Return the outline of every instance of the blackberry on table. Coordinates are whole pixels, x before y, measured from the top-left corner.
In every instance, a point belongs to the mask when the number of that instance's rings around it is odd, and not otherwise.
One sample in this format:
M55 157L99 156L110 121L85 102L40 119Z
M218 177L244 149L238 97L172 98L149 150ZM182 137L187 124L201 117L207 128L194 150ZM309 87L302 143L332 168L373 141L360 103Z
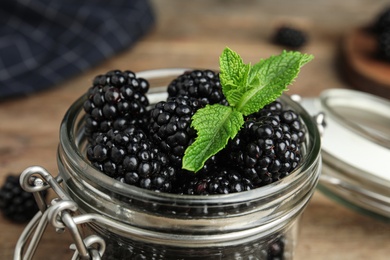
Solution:
M96 137L95 141L87 147L87 157L91 162L93 166L105 174L122 182L132 185L151 190L169 192L172 187L172 183L176 175L175 169L169 166L167 157L164 153L160 153L153 143L149 140L144 131L133 125L123 131L111 129L106 133L99 133Z
M200 103L197 99L184 96L170 97L165 101L158 102L150 112L151 120L149 130L151 139L163 152L168 154L170 162L174 165L182 167L182 158L186 149L194 140L196 136L196 131L191 126L191 118L196 111L201 107Z
M149 88L149 82L142 78L137 78L135 73L131 71L112 70L103 75L99 75L94 78L93 84L89 89L87 93L87 99L84 103L84 109L86 113L85 123L86 121L85 131L90 140L94 139L93 134L101 132L106 132L111 128L120 130L124 130L128 125L133 124L143 127L146 125L147 117L147 106L150 104L146 95Z
M378 36L378 42L377 40L378 46L378 57L386 61L390 62L390 26L387 31L381 32Z
M286 26L282 26L276 30L276 32L273 38L273 41L277 44L293 48L298 48L302 47L306 44L307 40L307 35L301 30L291 27Z
M219 77L219 74L211 70L194 70L192 71L188 71L184 73L175 79L169 84L167 89L169 97L186 96L195 98L199 100L203 106L207 104L212 104L219 103L227 106L227 101L224 96L222 92L222 88Z
M26 222L32 219L35 214L39 211L38 205L37 205L33 194L24 190L20 185L19 180L19 176L9 174L6 178L5 182L0 190L0 208L6 218L10 220L15 222L22 223ZM46 190L42 194L46 197Z
M370 28L369 28L375 38L376 42L376 50L375 54L377 59L388 62L390 62L390 7L388 7L385 9L376 16L376 19Z
M390 7L388 7L385 9L377 15L376 19L373 25L373 28L375 32L380 33L390 30Z

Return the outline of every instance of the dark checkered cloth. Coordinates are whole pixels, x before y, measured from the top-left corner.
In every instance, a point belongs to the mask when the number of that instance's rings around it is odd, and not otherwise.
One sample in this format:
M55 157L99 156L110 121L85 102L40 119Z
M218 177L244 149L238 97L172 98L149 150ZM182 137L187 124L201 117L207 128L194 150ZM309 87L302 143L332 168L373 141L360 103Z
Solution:
M154 13L148 0L20 0L0 0L0 100L10 97L25 95L51 87L93 66L124 49L130 47L154 25Z

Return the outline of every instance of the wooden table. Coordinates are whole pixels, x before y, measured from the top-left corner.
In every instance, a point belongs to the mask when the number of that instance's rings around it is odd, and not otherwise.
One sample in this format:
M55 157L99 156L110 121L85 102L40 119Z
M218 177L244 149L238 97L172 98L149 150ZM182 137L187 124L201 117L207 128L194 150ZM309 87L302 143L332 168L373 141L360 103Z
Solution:
M366 1L362 0L340 1L306 1L302 0L292 1L253 0L244 2L236 0L195 1L155 0L154 4L158 22L153 30L133 47L54 88L25 98L14 99L0 103L0 184L6 174L20 172L30 165L41 165L53 174L57 173L56 156L59 126L65 112L73 101L89 87L94 76L112 69L130 69L135 71L171 67L192 67L218 69L218 56L224 47L228 46L242 55L245 62L254 62L280 52L282 47L271 44L270 39L277 25L287 22L297 25L307 31L310 37L308 43L302 51L315 55L315 59L303 69L289 92L305 96L317 96L323 89L334 88L349 88L340 77L337 66L339 41L344 33L350 28L371 22L373 16L384 6L387 1ZM296 259L373 259L377 260L390 258L390 225L357 213L345 208L316 192L302 218L296 255ZM58 234L49 227L40 244L36 259L70 259L72 253L67 247L72 241L68 233ZM12 259L14 246L24 226L11 223L0 216L0 259Z

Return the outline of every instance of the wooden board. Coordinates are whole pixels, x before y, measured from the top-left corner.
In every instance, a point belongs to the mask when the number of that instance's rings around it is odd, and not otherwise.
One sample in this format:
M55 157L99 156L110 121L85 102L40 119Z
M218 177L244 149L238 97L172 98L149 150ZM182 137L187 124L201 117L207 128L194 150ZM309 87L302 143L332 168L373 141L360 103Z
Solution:
M369 1L365 0L352 0L348 1L324 0L311 1L303 0L288 1L274 0L251 0L244 3L238 0L194 1L166 0L153 0L158 20L155 29L132 48L124 51L108 60L50 90L35 94L29 97L11 100L0 103L0 185L6 174L12 172L17 173L32 165L44 166L50 173L55 174L58 170L56 159L60 123L67 109L89 86L94 76L112 69L131 69L135 71L172 67L182 67L217 68L219 54L226 45L241 53L245 62L257 62L260 58L279 53L282 49L269 41L275 27L284 21L298 22L303 23L310 37L308 43L302 51L314 55L315 59L302 69L298 78L290 89L288 94L298 94L304 97L318 96L323 90L331 88L349 88L339 77L335 62L339 57L337 53L341 37L352 28L371 19L388 0ZM388 260L390 253L390 224L373 219L346 208L333 201L316 191L301 219L295 260ZM73 242L68 229L64 234L57 234L51 224L44 235L34 259L56 260L71 259L72 253L68 246ZM12 259L16 242L25 226L9 222L0 215L0 260Z

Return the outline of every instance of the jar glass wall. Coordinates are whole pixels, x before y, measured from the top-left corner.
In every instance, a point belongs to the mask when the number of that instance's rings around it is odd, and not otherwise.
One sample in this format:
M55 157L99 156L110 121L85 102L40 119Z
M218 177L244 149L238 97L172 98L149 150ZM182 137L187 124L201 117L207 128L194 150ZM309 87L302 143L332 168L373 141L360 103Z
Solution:
M302 107L284 94L280 100L301 115L302 119L308 130L302 163L294 172L277 182L249 191L224 195L197 196L193 195L180 195L150 191L124 184L103 174L91 166L85 155L86 139L84 135L84 114L82 105L86 97L82 97L73 104L67 112L61 125L58 164L64 187L70 198L74 199L82 213L96 213L109 221L97 221L87 225L86 232L92 232L103 237L107 245L107 249L103 259L262 259L291 259L294 251L299 218L314 191L320 172L321 165L320 144L320 136L315 123ZM182 73L183 69L144 71L136 75L149 79L151 85L150 101L153 103L166 97L165 88L172 78Z

